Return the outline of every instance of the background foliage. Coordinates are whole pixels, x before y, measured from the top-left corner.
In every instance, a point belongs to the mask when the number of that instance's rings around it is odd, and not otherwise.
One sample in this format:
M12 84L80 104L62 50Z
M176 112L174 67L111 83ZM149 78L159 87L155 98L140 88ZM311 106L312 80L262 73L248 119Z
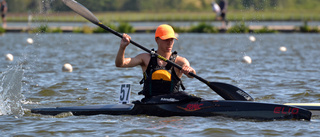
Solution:
M148 12L180 12L193 11L191 12L200 11L211 11L211 7L210 3L214 0L76 0L81 3L91 10L96 12L113 11L119 12L120 11ZM229 5L228 10L253 10L257 11L272 10L285 10L290 11L290 10L313 11L320 11L320 0L228 0ZM61 0L7 0L9 11L14 13L25 12L55 12L72 11L67 7L65 6ZM217 3L220 0L216 0Z

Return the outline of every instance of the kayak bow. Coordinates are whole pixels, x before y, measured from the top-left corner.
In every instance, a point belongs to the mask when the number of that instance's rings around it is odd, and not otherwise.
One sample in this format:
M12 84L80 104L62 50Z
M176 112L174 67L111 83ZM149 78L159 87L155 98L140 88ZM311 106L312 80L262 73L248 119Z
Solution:
M283 105L288 105L302 108L306 109L312 112L312 115L316 115L319 116L320 114L320 103L287 103Z

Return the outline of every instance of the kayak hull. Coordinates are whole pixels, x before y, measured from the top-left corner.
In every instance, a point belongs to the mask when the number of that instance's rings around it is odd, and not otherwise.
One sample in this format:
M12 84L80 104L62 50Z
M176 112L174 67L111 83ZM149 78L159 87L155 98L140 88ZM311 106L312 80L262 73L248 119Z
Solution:
M145 115L165 117L176 116L200 116L204 117L215 116L221 116L235 118L256 119L263 120L286 119L300 119L311 120L311 112L303 108L278 104L264 103L245 101L214 100L204 100L202 101L179 102L163 103L154 103L146 104L139 102L132 104L124 104L102 105L80 106L66 107L44 108L37 108L31 109L31 112L44 115L57 115L61 113L70 112L74 115L97 115L101 114L114 115Z

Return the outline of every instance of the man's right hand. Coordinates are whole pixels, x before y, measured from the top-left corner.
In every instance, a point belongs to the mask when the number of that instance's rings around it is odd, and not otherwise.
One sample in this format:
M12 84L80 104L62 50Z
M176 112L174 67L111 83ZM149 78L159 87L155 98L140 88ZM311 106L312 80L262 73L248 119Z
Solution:
M120 47L122 48L126 48L130 43L131 37L128 35L124 33L123 34L123 39L122 37Z

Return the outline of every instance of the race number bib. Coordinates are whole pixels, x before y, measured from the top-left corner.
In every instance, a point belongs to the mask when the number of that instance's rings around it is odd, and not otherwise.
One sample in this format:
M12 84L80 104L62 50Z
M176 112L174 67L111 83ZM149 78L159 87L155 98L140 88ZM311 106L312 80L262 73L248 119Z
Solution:
M119 97L119 103L122 104L126 104L130 103L131 86L130 84L129 84L121 84L120 88Z

